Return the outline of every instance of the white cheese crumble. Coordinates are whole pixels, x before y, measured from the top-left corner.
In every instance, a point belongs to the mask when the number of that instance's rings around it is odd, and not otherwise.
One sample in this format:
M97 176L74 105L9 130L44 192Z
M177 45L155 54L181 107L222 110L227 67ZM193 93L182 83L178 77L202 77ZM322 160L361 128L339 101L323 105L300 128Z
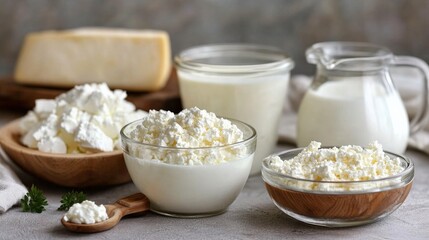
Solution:
M101 222L106 220L109 218L107 214L106 208L102 204L99 206L92 201L85 200L81 203L75 203L68 211L63 218L65 221L70 222L81 224L91 224Z
M237 126L227 119L219 118L213 113L194 107L195 108L185 109L176 115L172 112L163 110L159 111L151 110L143 120L130 134L130 138L138 142L170 148L179 148L175 151L170 149L142 149L136 148L132 149L132 154L140 158L146 159L157 160L167 163L183 165L219 164L225 162L235 159L242 153L245 147L210 148L229 145L243 140L243 133Z
M143 117L147 113L139 110L137 112L133 104L125 100L126 96L126 92L119 90L111 91L105 83L100 84L87 84L78 86L66 93L60 95L53 100L43 99L36 100L36 105L34 109L28 112L26 116L20 121L21 138L21 142L26 146L37 149L44 152L57 153L80 153L113 151L115 149L119 149L119 133L122 127L127 123Z
M269 168L275 171L295 178L322 181L362 181L378 179L388 177L402 172L404 169L399 158L391 158L384 152L382 147L377 141L370 144L365 148L351 145L329 148L321 148L321 142L312 141L309 145L301 151L298 155L291 159L281 160L279 156L268 156ZM358 189L366 189L376 186L372 184L364 186L317 184L307 184L301 183L303 188L323 190L336 190L353 188ZM297 184L297 181L288 181L287 184Z

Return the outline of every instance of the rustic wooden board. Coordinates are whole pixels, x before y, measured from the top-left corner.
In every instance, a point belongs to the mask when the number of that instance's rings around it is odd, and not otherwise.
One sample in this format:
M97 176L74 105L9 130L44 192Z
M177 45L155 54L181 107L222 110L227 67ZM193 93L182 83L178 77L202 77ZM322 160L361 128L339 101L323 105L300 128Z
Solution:
M0 109L30 110L34 108L36 99L52 99L62 93L66 92L71 89L52 88L26 85L15 83L11 77L0 78ZM182 108L181 104L176 71L173 70L166 86L158 92L131 92L127 91L127 100L135 104L138 109L148 110L153 109L157 110L162 109L169 110L175 112L179 112Z

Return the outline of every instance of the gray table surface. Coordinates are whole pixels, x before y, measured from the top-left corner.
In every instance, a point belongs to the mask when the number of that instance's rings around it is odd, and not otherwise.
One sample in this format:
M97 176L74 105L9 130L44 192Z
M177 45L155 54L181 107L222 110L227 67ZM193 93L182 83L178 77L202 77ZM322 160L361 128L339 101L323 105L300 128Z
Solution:
M124 219L114 228L105 232L93 234L79 234L68 232L59 222L64 213L56 210L59 206L61 195L70 189L55 186L32 177L15 168L16 171L26 186L30 186L32 182L42 189L46 195L49 203L47 210L40 214L34 213L23 213L19 207L15 207L0 216L0 239L47 239L70 238L101 239L281 239L424 239L429 239L429 156L413 150L408 150L405 154L412 159L415 164L415 178L413 187L409 196L403 205L395 212L381 221L367 225L357 227L332 229L308 225L297 221L287 216L274 206L265 189L260 175L249 178L243 190L236 200L224 214L208 218L192 219L182 219L166 217L151 213L138 217ZM117 199L137 192L136 187L131 183L113 187L86 190L89 199L99 203L112 203ZM15 118L23 114L0 110L0 126ZM276 150L277 151L291 147L279 145Z

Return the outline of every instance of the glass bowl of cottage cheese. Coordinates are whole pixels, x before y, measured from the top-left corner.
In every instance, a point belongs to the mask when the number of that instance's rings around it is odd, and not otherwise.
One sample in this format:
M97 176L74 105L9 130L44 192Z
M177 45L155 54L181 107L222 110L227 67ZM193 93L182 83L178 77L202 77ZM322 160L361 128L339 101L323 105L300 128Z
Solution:
M267 191L275 205L289 216L303 222L310 224L329 227L342 227L355 226L370 223L381 219L389 215L399 207L406 199L410 191L414 177L414 165L409 158L383 150L381 145L376 142L371 143L366 147L349 145L337 147L321 147L321 143L313 141L308 147L289 150L269 156L263 160L262 175Z
M121 132L121 138L126 166L134 183L140 191L150 199L150 210L164 215L179 217L203 217L215 215L225 212L228 207L234 201L241 191L247 180L252 164L256 147L256 132L252 126L237 120L220 118L213 113L195 108L185 109L176 115L168 111L152 111L144 118L126 125Z

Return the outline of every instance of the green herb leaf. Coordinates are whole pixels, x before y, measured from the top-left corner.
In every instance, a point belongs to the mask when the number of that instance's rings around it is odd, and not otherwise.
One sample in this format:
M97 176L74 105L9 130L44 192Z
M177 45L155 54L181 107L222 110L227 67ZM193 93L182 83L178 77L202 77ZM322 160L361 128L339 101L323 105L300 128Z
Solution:
M82 192L73 191L66 193L63 195L62 196L61 203L62 203L60 207L56 210L59 210L68 211L71 206L76 203L80 203L87 199L85 194Z
M20 201L22 209L25 212L33 212L40 213L45 210L45 206L49 205L46 199L46 198L41 190L36 187L36 186L32 185L29 191Z

